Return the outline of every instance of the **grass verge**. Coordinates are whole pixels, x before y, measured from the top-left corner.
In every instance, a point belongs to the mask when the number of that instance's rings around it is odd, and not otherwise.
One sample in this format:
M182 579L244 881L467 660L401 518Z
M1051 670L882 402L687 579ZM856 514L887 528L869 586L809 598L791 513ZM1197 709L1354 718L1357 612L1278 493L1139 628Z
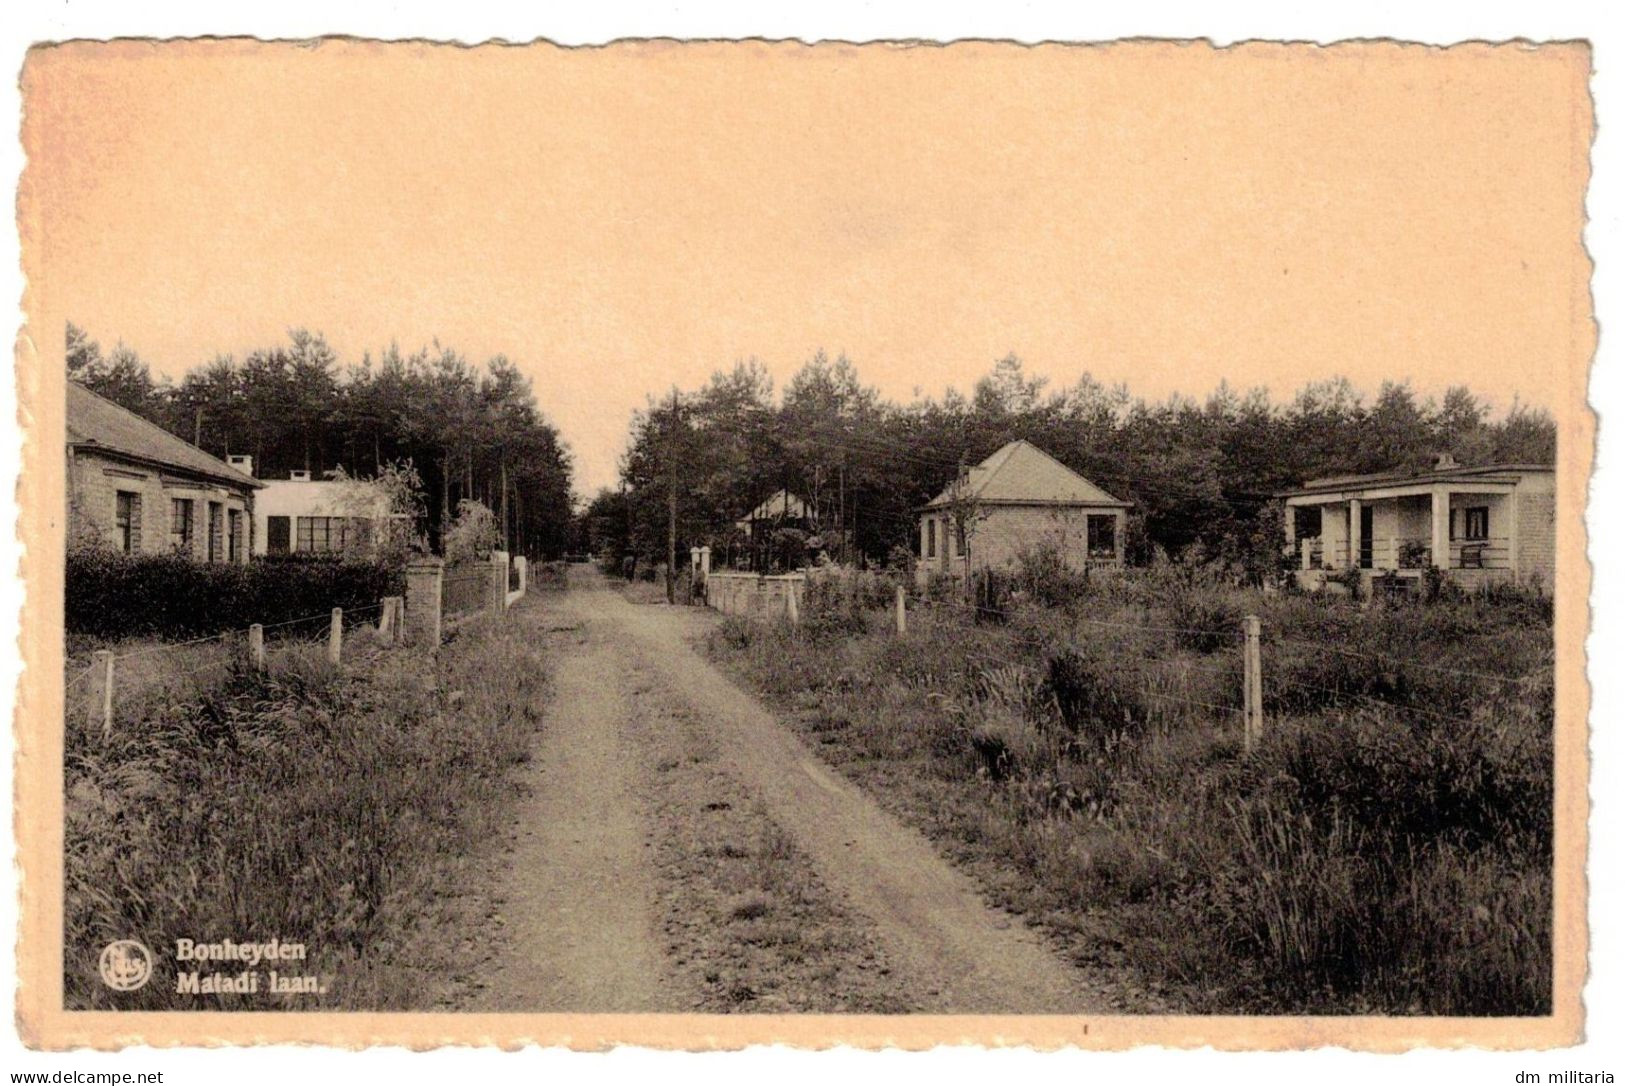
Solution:
M266 675L258 676L232 662L194 679L178 653L172 676L153 676L144 696L123 700L111 736L70 718L66 738L65 1003L71 1009L427 1009L449 1002L460 950L451 942L470 856L495 827L518 789L510 769L527 758L547 680L522 603L503 621L465 625L434 657L411 650L370 647L364 630L354 636L341 669L329 665L319 644L274 653ZM321 977L326 991L279 996L231 992L209 995L177 993L176 942L264 941L304 943L308 956L296 972ZM114 992L99 979L98 955L111 940L134 938L153 950L153 980L135 992ZM204 963L204 972L242 973L243 963Z

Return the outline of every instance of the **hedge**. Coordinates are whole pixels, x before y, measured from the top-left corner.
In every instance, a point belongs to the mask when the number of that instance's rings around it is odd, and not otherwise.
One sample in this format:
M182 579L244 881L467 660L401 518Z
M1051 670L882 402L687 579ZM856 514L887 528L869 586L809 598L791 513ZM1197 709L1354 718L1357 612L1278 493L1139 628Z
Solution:
M194 638L259 624L269 625L328 612L335 607L351 609L374 606L385 596L404 594L404 570L379 562L316 556L257 558L247 564L204 564L179 555L127 555L102 549L71 549L66 562L65 629L68 634L116 640L131 637Z

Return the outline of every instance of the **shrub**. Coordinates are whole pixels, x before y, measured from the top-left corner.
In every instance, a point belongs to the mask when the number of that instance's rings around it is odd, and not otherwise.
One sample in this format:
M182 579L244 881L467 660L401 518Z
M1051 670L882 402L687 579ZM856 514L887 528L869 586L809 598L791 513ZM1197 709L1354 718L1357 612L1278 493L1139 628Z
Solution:
M1047 668L1046 689L1053 699L1063 725L1074 735L1104 745L1115 737L1137 731L1144 722L1144 713L1137 686L1125 668L1100 659L1088 659L1072 648L1049 657Z
M454 519L444 534L443 549L447 564L456 564L472 560L486 560L492 551L502 547L502 533L498 526L495 513L481 502L471 499L464 499L458 502Z
M65 627L67 634L114 640L134 637L193 638L259 624L269 625L307 616L322 616L335 607L355 609L375 606L385 596L404 593L404 575L400 567L374 561L300 555L258 558L246 564L198 563L183 555L129 555L96 548L75 548L66 556Z
M1091 583L1087 570L1074 569L1066 563L1059 547L1052 543L1019 550L1012 580L1012 588L1025 598L1043 606L1054 607L1065 606L1090 595Z

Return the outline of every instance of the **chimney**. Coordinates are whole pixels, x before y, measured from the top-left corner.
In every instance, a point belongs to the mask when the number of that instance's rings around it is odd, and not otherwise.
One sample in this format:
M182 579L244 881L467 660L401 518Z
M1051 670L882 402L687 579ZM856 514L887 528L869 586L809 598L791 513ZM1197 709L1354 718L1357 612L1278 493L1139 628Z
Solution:
M228 456L228 463L234 468L251 477L254 476L252 455L234 454Z
M310 481L311 477L311 473L307 470L290 471L289 478L292 481Z
M1460 466L1451 453L1447 451L1439 454L1434 465L1434 470L1446 470L1456 468Z

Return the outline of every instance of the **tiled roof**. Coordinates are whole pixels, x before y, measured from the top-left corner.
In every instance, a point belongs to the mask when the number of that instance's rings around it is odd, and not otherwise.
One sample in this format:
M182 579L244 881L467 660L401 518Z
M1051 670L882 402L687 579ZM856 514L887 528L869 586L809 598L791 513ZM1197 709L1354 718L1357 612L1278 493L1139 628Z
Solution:
M1129 504L1114 497L1035 446L1022 439L1005 445L967 473L966 483L960 494L961 499L993 504L1033 504L1125 506ZM926 508L950 505L954 499L954 487L951 483Z
M77 383L69 380L66 386L66 427L68 444L102 449L141 461L182 471L245 487L256 488L263 484L219 459Z

